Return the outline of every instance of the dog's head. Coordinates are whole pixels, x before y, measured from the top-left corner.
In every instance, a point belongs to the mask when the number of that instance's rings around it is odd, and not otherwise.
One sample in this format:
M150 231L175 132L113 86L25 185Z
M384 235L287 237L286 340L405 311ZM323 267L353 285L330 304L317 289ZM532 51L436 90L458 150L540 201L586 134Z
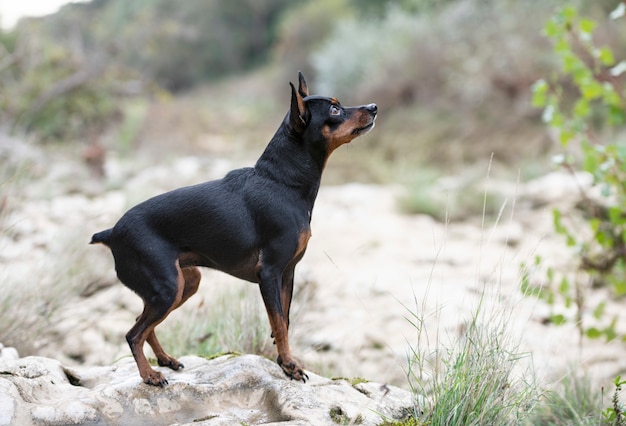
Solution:
M367 133L374 127L377 114L377 107L375 103L352 107L343 107L336 98L309 95L308 87L304 77L300 71L298 90L291 82L291 103L289 117L289 122L292 129L299 134L304 142L317 145L322 145L327 157L338 147L353 140L357 137Z

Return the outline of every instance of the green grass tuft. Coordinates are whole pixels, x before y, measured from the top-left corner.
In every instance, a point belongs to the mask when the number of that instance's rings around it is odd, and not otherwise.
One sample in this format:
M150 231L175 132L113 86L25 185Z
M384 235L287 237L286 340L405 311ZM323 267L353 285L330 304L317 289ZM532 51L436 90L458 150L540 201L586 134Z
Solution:
M410 320L418 335L417 344L410 348L408 374L409 384L416 397L413 418L431 426L444 425L521 425L537 403L539 392L533 381L527 381L520 373L521 361L529 354L522 353L507 329L510 318L501 311L486 316L481 303L461 334L447 346L433 351L421 346L424 320L423 316L410 312Z

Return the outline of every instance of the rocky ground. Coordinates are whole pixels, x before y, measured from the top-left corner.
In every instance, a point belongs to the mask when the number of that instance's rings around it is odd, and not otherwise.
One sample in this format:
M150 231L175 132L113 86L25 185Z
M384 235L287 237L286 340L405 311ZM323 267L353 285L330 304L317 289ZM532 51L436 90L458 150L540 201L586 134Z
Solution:
M545 324L551 308L540 301L520 294L520 264L541 257L544 264L566 272L573 270L572 256L559 237L554 235L550 210L554 205L573 206L579 194L572 176L552 174L528 183L489 181L485 183L507 200L501 219L483 224L480 217L446 225L426 216L401 214L396 205L403 188L357 184L322 186L312 219L312 238L297 271L292 332L292 351L313 371L329 376L362 377L407 388L406 361L410 346L429 353L447 347L460 336L478 309L487 318L504 317L520 353L526 354L523 363L547 383L573 370L584 371L597 380L607 380L626 371L626 344L584 340L580 346L576 327ZM55 358L67 365L107 365L130 353L123 337L142 307L139 299L115 280L111 255L102 247L87 246L92 233L111 226L127 208L150 196L172 188L222 176L229 169L250 163L192 158L165 159L157 164L142 164L108 157L106 182L92 178L79 161L67 161L61 154L43 154L10 142L11 162L27 166L28 180L11 183L2 194L4 232L0 237L0 285L14 294L2 300L4 326L13 342L24 336L33 354ZM256 293L254 286L213 271L204 271L200 292L167 321L184 318L201 303L215 303L220 293L239 285ZM607 313L619 315L618 329L626 333L623 302L610 301ZM31 324L20 312L28 312L48 318L45 326ZM422 339L409 319L423 318ZM545 277L539 271L533 279L538 285ZM592 298L607 297L601 289ZM572 311L556 306L557 310L572 315Z
M0 347L0 426L33 424L56 425L109 425L113 424L226 426L235 424L298 425L349 424L375 425L387 420L406 418L413 410L413 398L410 392L388 385L373 382L351 381L343 379L331 380L311 373L306 384L287 379L279 366L263 357L248 355L239 356L227 355L209 360L193 356L181 357L186 369L171 378L167 387L158 388L141 384L132 358L126 358L109 366L69 368L52 359L39 357L13 358Z

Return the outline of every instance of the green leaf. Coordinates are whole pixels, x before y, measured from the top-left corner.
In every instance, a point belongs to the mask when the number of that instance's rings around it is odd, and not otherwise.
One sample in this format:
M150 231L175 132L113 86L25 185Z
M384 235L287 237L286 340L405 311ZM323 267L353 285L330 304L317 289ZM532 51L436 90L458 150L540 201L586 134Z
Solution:
M562 25L553 18L553 19L548 20L545 25L544 30L545 35L550 38L555 38L563 33L563 29Z
M611 49L607 47L602 47L599 51L598 53L598 57L603 66L611 66L615 64L615 60Z
M591 71L582 61L577 58L577 61L573 61L571 67L570 73L575 84L579 87L581 91L585 90L585 87L589 85L594 83L598 84L594 79L593 73Z
M567 232L566 231L562 223L562 215L561 211L557 209L553 209L552 211L553 219L553 224L555 229L558 234L564 234Z
M523 294L530 294L531 290L532 290L531 286L530 275L529 269L525 262L520 263L520 272L521 276L520 279L521 283L520 284L520 288Z
M598 218L591 218L589 221L589 225L591 229L594 234L598 232L601 224L603 222Z
M588 100L585 98L580 98L575 104L573 110L574 114L579 118L585 118L589 116L591 110L589 104Z
M615 328L617 323L617 317L615 316L611 322L610 325L605 328L602 332L604 335L607 341L611 341L615 339L618 335Z
M594 309L593 313L593 317L599 320L603 315L605 311L606 306L606 302L602 302L598 304L598 306Z
M520 289L523 295L530 295L531 293L530 280L529 275L527 271L522 271L521 276L521 280Z
M603 98L603 102L609 105L620 107L621 105L621 99L619 95L615 91L611 84L606 83L603 85L604 91Z
M566 6L560 11L560 15L563 20L564 20L566 24L569 23L570 23L570 25L573 20L577 15L577 11L575 7L573 6Z
M581 85L580 89L584 99L588 100L592 100L597 99L601 97L605 94L605 90L603 85L598 82L594 80L586 81Z
M573 74L576 72L580 73L580 69L585 67L581 60L570 50L568 44L564 50L562 57L563 67L564 72Z
M608 208L608 214L610 222L615 225L620 225L625 223L626 221L624 217L622 208L616 207L617 206L612 206Z
M602 413L603 418L608 422L611 423L615 420L616 416L615 410L612 408L606 408Z
M557 35L561 33L561 27L558 23L553 20L555 19L550 19L546 24L543 30L543 31L546 36L546 37L553 38L557 36Z
M596 22L592 20L584 18L582 19L581 19L579 24L581 32L585 34L591 35L591 34L596 26Z
M556 128L561 128L565 125L565 120L563 116L558 109L554 109L556 110L553 110L552 116L549 122L550 124Z
M573 56L571 47L569 41L565 38L560 38L555 41L554 49L555 53L556 53L564 58L569 56Z
M554 314L550 316L550 322L558 326L564 325L567 321L563 314Z
M626 283L622 280L615 280L612 282L613 292L614 290L616 296L618 297L626 295Z
M613 126L617 126L622 125L626 123L626 111L620 107L611 105L609 108L609 123Z
M569 292L570 288L569 282L566 277L563 277L560 283L559 288L558 290L561 295L565 295Z
M559 133L559 141L561 145L561 146L566 147L573 138L574 138L575 134L571 129L561 129Z
M592 153L586 153L586 154L583 160L583 170L584 170L593 174L598 170L599 166L598 160L597 156Z
M602 336L603 332L598 329L594 327L590 327L589 329L585 330L585 334L588 338L595 339L596 339Z
M569 309L572 306L573 302L573 298L571 296L567 296L564 298L564 302L565 308Z
M535 107L545 107L547 103L547 99L546 95L548 90L548 85L545 80L541 79L535 82L532 87L532 91L533 95L532 100L532 105Z

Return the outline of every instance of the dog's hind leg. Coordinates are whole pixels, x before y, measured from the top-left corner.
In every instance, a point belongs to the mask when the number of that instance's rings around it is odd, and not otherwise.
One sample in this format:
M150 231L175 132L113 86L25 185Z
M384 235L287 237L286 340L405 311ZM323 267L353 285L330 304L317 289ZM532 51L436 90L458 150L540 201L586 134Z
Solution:
M143 351L143 345L154 332L154 328L165 319L174 308L180 304L184 292L185 282L182 271L177 262L167 267L162 263L156 262L136 268L132 281L140 286L133 287L128 284L133 289L142 289L140 295L144 301L144 310L126 336L127 341L138 366L139 372L144 382L152 385L163 386L168 383L163 374L151 368ZM164 353L161 347L157 345L160 350Z
M184 287L181 299L176 305L172 307L170 311L177 309L179 307L194 294L197 292L201 277L201 272L195 267L181 269L177 264L178 272L183 275L184 283ZM177 359L166 353L160 344L153 329L146 340L153 350L160 366L166 366L174 370L177 370L185 366L177 360Z

